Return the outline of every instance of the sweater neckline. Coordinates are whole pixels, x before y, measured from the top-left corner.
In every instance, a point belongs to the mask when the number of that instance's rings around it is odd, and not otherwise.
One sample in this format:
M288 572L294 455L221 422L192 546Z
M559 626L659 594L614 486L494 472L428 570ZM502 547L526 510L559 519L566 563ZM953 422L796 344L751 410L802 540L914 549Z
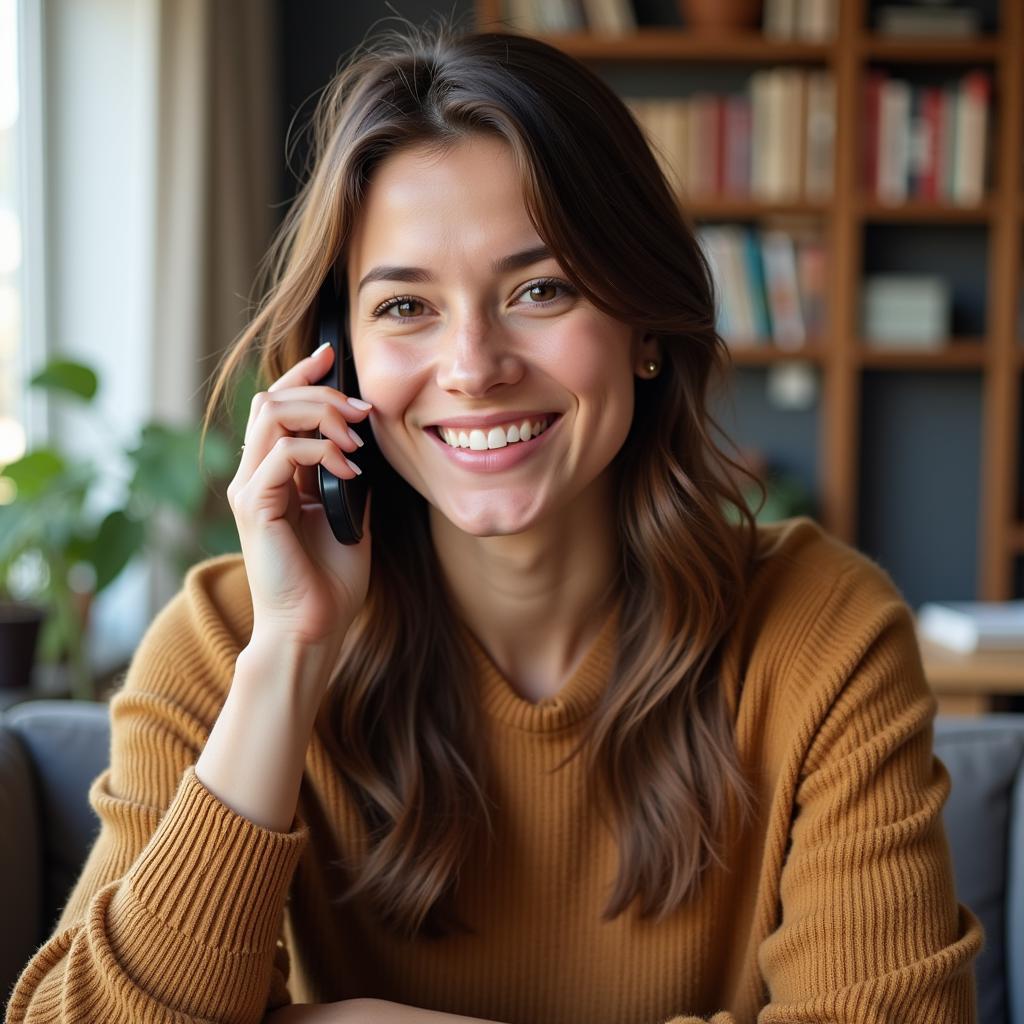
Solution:
M462 621L461 626L472 657L482 710L493 718L522 730L532 732L552 732L576 723L595 708L609 682L615 663L621 602L619 597L606 617L600 631L556 694L535 703L519 695L470 628Z

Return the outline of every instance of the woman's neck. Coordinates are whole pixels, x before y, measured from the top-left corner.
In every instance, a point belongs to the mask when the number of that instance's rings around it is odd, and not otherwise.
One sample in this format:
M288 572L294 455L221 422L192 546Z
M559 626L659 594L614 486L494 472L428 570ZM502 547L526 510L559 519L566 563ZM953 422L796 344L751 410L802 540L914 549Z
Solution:
M515 690L532 703L556 694L590 646L616 598L620 551L613 505L606 481L601 477L574 502L525 533L477 538L455 527L435 509L430 509L431 531L438 558L460 616Z

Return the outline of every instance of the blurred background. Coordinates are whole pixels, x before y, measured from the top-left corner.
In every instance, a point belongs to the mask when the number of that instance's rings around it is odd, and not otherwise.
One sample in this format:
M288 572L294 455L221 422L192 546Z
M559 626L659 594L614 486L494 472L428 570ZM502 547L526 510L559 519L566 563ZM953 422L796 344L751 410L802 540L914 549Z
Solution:
M1024 683L1024 505L1020 467L1024 307L1024 7L1015 0L882 3L866 0L414 0L0 0L0 674L0 707L37 696L66 694L100 700L118 680L147 624L180 586L188 564L239 547L223 492L234 468L252 390L241 389L198 460L198 425L217 360L252 315L256 268L308 169L307 124L319 93L343 61L373 31L443 15L541 36L587 63L624 98L644 129L708 255L719 287L719 329L733 354L734 372L714 397L719 423L769 488L762 521L806 513L883 565L916 611L938 603L961 620L933 619L921 650L944 711L1020 710Z

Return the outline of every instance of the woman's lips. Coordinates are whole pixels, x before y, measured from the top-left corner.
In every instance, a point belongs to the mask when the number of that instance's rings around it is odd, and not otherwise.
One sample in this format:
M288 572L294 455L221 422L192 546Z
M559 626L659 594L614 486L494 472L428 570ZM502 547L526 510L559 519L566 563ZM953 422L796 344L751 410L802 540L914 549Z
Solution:
M466 448L455 448L447 444L437 432L437 427L430 427L425 431L435 444L442 449L442 453L453 463L472 472L490 473L503 471L515 467L543 448L549 435L557 428L563 417L560 413L549 424L543 432L527 441L514 442L501 448L482 450L474 450Z

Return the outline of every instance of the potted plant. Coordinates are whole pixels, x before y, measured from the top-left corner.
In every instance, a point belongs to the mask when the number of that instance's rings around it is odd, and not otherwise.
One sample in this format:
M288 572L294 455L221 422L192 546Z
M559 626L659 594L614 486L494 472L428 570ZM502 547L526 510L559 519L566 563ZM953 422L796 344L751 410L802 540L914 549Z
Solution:
M738 483L744 498L750 507L755 510L755 519L760 524L769 524L791 517L805 515L815 518L818 514L814 497L798 476L768 458L759 449L747 447L741 450L741 462L764 485L764 495L759 487L745 476L731 473L733 480ZM724 512L735 525L740 521L734 505L725 504Z
M200 558L240 549L234 521L224 502L215 501L233 470L238 444L231 439L244 433L243 403L236 401L229 432L213 426L207 434L202 468L199 459L200 426L178 427L152 422L144 426L138 439L128 444L111 435L111 449L123 453L128 469L121 484L122 500L102 513L91 512L89 499L102 489L109 494L111 481L94 460L70 455L54 444L41 445L0 469L0 653L14 651L14 659L0 657L0 686L27 686L33 661L66 663L72 696L81 699L97 699L87 649L90 612L95 597L110 585L139 553L155 549L169 558L182 574ZM27 383L47 391L56 400L92 406L99 385L96 373L87 365L67 359L53 359ZM170 538L156 525L158 509L167 509L182 527ZM95 423L110 432L98 414Z

